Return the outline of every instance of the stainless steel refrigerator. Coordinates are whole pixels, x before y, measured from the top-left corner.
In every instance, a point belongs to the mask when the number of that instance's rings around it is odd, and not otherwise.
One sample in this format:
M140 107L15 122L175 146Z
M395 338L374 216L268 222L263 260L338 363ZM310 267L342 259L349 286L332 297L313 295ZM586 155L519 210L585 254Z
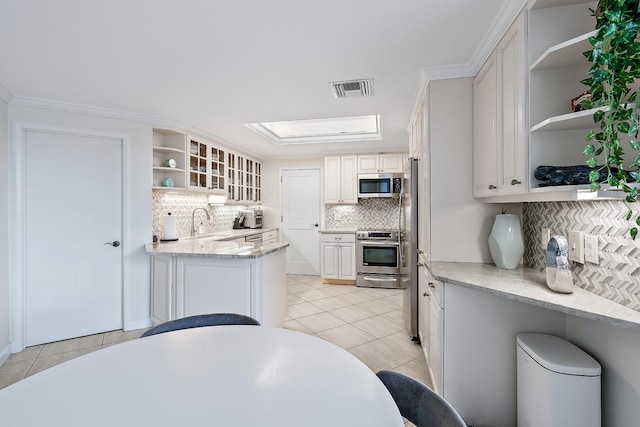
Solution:
M403 230L403 237L407 243L403 245L406 249L403 255L405 257L404 264L406 266L408 279L405 283L407 284L403 291L403 312L406 328L412 341L417 341L418 339L418 159L414 158L409 158L404 170L404 189L402 197L401 212L404 219Z

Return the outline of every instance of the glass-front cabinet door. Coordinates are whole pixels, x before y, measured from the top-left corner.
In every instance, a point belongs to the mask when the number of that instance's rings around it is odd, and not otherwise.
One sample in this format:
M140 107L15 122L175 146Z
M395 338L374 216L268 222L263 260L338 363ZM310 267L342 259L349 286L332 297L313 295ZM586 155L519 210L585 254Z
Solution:
M227 157L227 203L249 204L261 202L261 163L256 160L235 152L228 152Z
M225 151L215 144L200 138L190 136L188 139L188 189L213 193L225 193Z

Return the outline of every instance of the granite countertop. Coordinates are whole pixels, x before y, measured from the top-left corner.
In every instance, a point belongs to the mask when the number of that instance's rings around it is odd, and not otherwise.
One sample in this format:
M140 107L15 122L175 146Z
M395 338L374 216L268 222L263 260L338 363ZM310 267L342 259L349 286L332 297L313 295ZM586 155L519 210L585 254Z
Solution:
M253 243L249 242L241 242L225 241L276 230L278 228L264 228L262 229L245 229L231 230L199 236L182 238L175 242L150 243L145 245L145 249L149 255L174 255L200 257L225 258L259 258L269 254L284 249L290 245L287 243L280 243L264 244L260 242Z
M200 239L208 239L214 241L222 241L235 239L237 238L260 234L272 231L277 231L279 228L262 228L258 229L233 229L220 232L180 238L179 241L184 241ZM162 242L162 244L172 243L170 242Z
M575 286L572 294L564 294L553 292L547 287L545 273L529 268L520 268L513 270L501 269L491 264L435 262L430 262L429 269L437 280L486 292L502 297L517 301L531 304L572 315L599 321L605 321L613 325L640 329L640 312L628 308Z

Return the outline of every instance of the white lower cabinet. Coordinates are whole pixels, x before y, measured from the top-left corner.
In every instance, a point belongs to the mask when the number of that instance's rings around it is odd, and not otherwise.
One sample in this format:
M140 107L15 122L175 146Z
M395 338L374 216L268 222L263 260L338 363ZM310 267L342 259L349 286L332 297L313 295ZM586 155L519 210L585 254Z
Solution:
M427 284L430 276L428 269L423 265L419 265L418 286L419 295L418 298L418 334L423 351L425 355L425 359L429 362L429 348L430 336L429 325L430 303L430 298L429 289Z
M321 234L321 276L323 279L356 281L355 256L355 234Z
M213 263L205 258L191 257L181 257L177 259L176 304L176 318L216 312L224 312L251 315L252 290L251 269L250 264L222 263Z
M262 325L281 327L285 316L286 305L285 301L286 293L285 250L280 250L258 258L234 258L176 255L155 255L151 257L152 280L151 293L151 321L156 324L192 315L219 312L227 312L248 315L260 321Z
M269 244L278 242L279 238L278 237L278 232L277 230L273 230L268 232L262 233L262 243L265 244Z

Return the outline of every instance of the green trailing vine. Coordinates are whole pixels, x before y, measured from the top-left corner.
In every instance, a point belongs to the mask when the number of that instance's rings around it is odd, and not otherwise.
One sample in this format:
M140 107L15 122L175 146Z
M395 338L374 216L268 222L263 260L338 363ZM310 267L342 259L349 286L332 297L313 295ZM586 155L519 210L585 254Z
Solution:
M613 187L619 187L624 191L628 209L626 219L633 223L630 233L633 240L637 237L640 218L629 204L638 201L638 187L628 184L640 180L640 143L638 136L640 121L640 101L638 91L638 82L640 82L640 0L599 0L596 11L592 11L596 19L597 33L589 39L593 49L583 53L592 65L587 78L581 82L590 87L591 100L583 101L580 105L586 109L603 107L592 114L597 129L589 132L586 146L583 153L589 157L586 163L592 170L589 176L590 188L594 191L601 189L601 182L605 182ZM638 152L625 170L625 148L628 144L633 151Z

